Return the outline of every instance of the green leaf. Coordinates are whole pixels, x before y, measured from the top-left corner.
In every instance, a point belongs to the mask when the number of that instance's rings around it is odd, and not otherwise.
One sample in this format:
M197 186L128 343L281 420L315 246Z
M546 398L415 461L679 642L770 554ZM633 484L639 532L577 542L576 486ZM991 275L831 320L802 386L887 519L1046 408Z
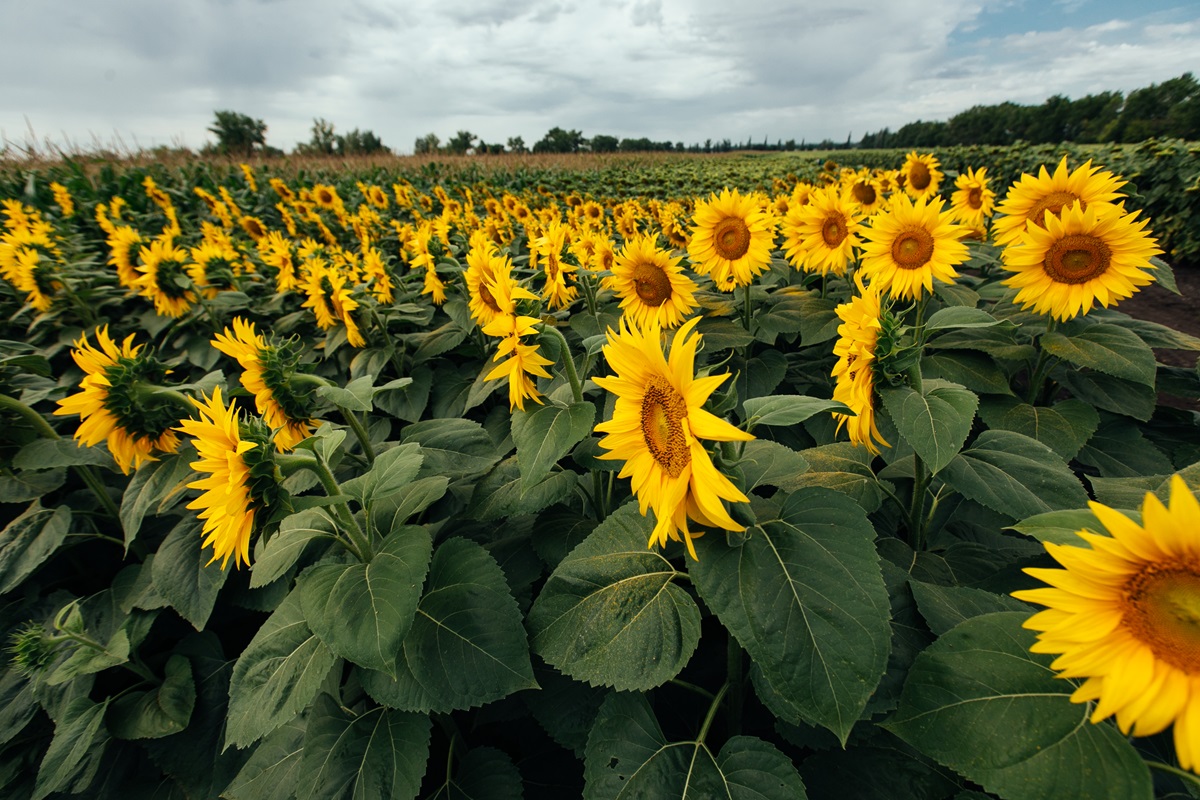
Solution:
M237 660L230 682L226 746L246 747L290 720L311 702L337 663L337 658L308 627L305 621L299 591L292 591L263 624Z
M851 413L848 407L837 401L797 395L775 395L746 400L743 404L746 414L748 431L757 425L780 426L789 426L796 425L819 413L826 412Z
M971 447L954 458L941 474L944 481L964 496L998 512L1019 519L1054 510L1079 508L1085 505L1088 497L1078 479L1060 457L1040 442L1018 433L990 430L982 433Z
M1070 509L1043 513L1028 517L1008 527L1013 530L1044 542L1080 546L1083 540L1075 534L1082 529L1102 534L1106 529L1090 509Z
M1140 509L1147 493L1154 493L1168 481L1170 476L1166 475L1153 475L1121 478L1106 478L1094 477L1090 480L1097 502L1112 508Z
M958 454L969 433L979 401L975 394L958 385L932 380L926 381L920 393L906 386L880 389L881 397L900 434L922 459L933 474L938 473Z
M998 325L982 328L952 330L934 337L927 343L927 347L933 349L963 349L980 351L1000 359L1018 361L1036 357L1037 351L1030 345L1017 342L1014 332L1017 327L1007 321Z
M611 691L601 687L593 687L564 675L560 672L541 663L535 669L535 676L541 687L540 691L527 693L522 697L537 722L550 736L559 745L574 752L580 760L584 757L588 736L602 702Z
M641 516L635 503L628 503L611 515L557 566L528 613L534 650L551 665L574 678L596 686L611 686L619 690L648 690L674 677L686 665L700 638L700 613L693 599L675 582L681 575L659 551L648 549L646 542L655 525L652 519Z
M428 717L384 708L375 708L356 716L343 710L329 694L322 694L315 703L307 725L299 769L299 799L304 800L340 800L344 798L414 798L420 789L428 757L431 724Z
M756 313L755 318L761 338L771 345L778 334L786 334L799 333L802 329L805 316L805 301L802 295L776 293L771 296L767 304Z
M1054 657L1028 653L1037 635L1020 627L1029 614L1008 612L972 617L942 636L918 657L908 677L898 710L884 726L914 747L995 794L1014 800L1114 797L1149 800L1153 795L1149 771L1139 755L1112 724L1088 724L1089 706L1069 701L1075 685L1057 678L1049 666Z
M0 533L0 596L18 587L35 569L52 556L67 536L71 522L71 510L67 505L53 509L41 508L40 501L35 501L29 508L6 525Z
M773 486L787 490L798 488L794 483L795 479L809 468L807 460L799 453L783 445L767 440L756 439L745 443L741 458L737 463L745 479L744 490L749 491L760 485Z
M787 488L798 489L808 487L821 487L836 490L855 500L868 513L874 512L882 505L883 493L870 465L874 458L867 449L847 442L840 442L806 449L800 452L809 463L809 471L796 477Z
M1120 316L1111 322L1134 333L1152 348L1177 349L1195 351L1200 351L1200 338L1174 329L1158 323L1126 316Z
M754 341L754 337L738 323L728 319L704 317L697 326L697 331L702 334L703 347L708 351L713 352L734 348L745 347Z
M108 736L102 732L102 725L109 700L97 704L84 696L71 702L62 718L57 722L54 735L39 768L32 800L40 800L55 792L67 790L78 774L90 750L98 738L102 743Z
M222 569L220 564L210 562L209 554L202 549L201 520L190 516L180 520L159 547L153 563L153 581L156 591L186 620L197 630L203 630L215 605L218 594L230 573L230 568Z
M166 663L164 682L155 689L125 693L113 699L106 715L107 727L114 737L122 739L141 739L160 738L180 732L186 728L191 717L196 698L196 689L190 662L182 655L172 654Z
M935 635L940 636L967 619L990 613L1009 611L1029 612L1030 606L1014 598L975 588L958 586L941 586L909 578L908 582L917 604L919 612Z
M419 526L401 526L390 533L368 564L319 564L306 570L297 582L305 617L309 627L334 654L360 665L393 674L402 643L411 626L432 551L432 541L428 530Z
M521 689L536 688L521 613L498 564L481 546L464 538L452 538L437 547L414 622L403 644L404 658L411 675L431 700L430 707L411 710L442 712L470 708L500 699Z
M472 518L485 521L510 516L535 513L562 500L572 493L579 477L575 471L567 470L551 473L532 486L526 486L521 477L521 469L518 457L514 456L503 461L476 485L467 513Z
M555 464L567 454L577 443L590 434L595 421L595 408L591 402L583 401L564 407L551 404L542 406L532 411L515 411L512 416L512 437L516 447L523 489L532 487L548 475Z
M75 439L37 439L23 446L13 458L12 466L18 469L33 469L37 470L69 466L88 465L111 467L113 463L112 456L104 449L81 446Z
M421 334L415 338L419 343L412 356L414 363L419 364L456 347L467 338L469 331L455 322L451 321L434 330Z
M478 474L486 471L499 460L502 454L496 452L496 447L488 433L479 423L464 419L431 419L406 426L402 435L402 442L415 442L420 444L424 460L424 475L440 475L452 478Z
M1144 436L1137 426L1130 424L1127 418L1116 417L1108 419L1096 430L1078 454L1078 462L1096 468L1103 478L1132 478L1148 475L1168 475L1175 471L1173 463L1158 447Z
M406 422L415 423L420 419L428 403L434 373L426 366L419 366L411 373L411 383L399 388L392 388L393 382L377 388L373 400L375 406L389 414Z
M1046 445L1066 461L1074 458L1096 430L1100 421L1099 416L1092 406L1077 399L1064 400L1051 407L1041 407L1023 403L1012 397L987 398L981 402L979 414L989 428L1005 430L1021 433Z
M760 521L762 533L747 537L739 547L731 547L720 537L705 537L698 542L699 561L688 567L702 599L737 639L776 690L786 695L807 720L832 730L844 742L885 671L890 646L889 601L874 543L875 531L861 507L837 492L814 488L797 491L786 498L776 520Z
M336 526L325 511L315 508L290 515L281 522L279 530L268 539L257 554L252 567L250 582L251 588L259 588L269 585L284 575L298 560L309 543L320 538L331 538L336 536Z
M727 740L717 756L700 740L670 742L664 735L646 699L638 694L614 693L605 700L589 739L584 768L585 798L684 798L692 800L794 800L806 798L804 786L790 759L767 742L748 736L735 736Z
M457 768L453 777L449 775L429 800L523 800L523 784L520 772L506 753L495 748L485 746L472 749L460 760L456 762Z
M424 459L419 444L409 443L388 450L378 455L371 467L366 473L341 484L342 491L358 500L363 507L368 509L379 500L390 496L400 488L410 483L416 478Z
M174 501L181 498L186 484L197 475L189 466L188 460L179 454L163 456L160 460L143 464L135 473L126 488L120 507L119 514L124 532L126 551L137 534L146 514L160 514Z
M1061 366L1052 371L1052 377L1070 391L1075 397L1100 409L1147 422L1156 410L1157 395L1153 387L1142 383L1129 381L1094 372L1086 373L1076 369Z
M934 312L925 322L925 331L935 331L939 330L988 327L1001 324L1001 322L993 317L984 310L972 307L960 306L949 306Z
M10 475L0 474L0 503L23 503L38 499L60 488L65 482L67 474L66 469L53 469L42 471L28 470Z
M300 720L292 720L264 738L246 762L233 781L220 795L231 800L293 800L299 787L299 768L303 750L305 726Z
M921 361L922 372L926 378L941 379L960 384L977 393L984 393L1008 395L1012 393L1007 376L997 365L994 359L981 354L968 351L936 353L924 357Z
M1156 370L1156 360L1152 349L1134 333L1118 326L1105 324L1094 324L1077 333L1069 335L1056 331L1044 334L1040 341L1044 350L1072 364L1093 369L1105 374L1150 386L1154 385Z

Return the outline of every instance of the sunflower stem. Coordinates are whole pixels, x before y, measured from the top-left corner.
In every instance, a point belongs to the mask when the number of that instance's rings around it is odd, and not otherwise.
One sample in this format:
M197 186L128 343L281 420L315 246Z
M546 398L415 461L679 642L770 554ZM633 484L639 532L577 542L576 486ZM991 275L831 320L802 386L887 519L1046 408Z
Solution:
M592 500L593 506L598 522L603 522L609 513L603 495L603 478L600 470L592 469Z
M542 324L542 332L552 332L552 336L558 339L563 357L564 370L569 380L575 402L583 402L582 386L575 367L568 342L563 334L552 325Z
M711 702L715 697L713 693L702 687L684 680L676 678L672 678L667 682L700 695L706 698Z
M372 550L369 540L354 518L344 501L332 504L342 528L350 538L351 549L359 559L365 563L369 562L372 556ZM326 463L318 454L314 455L310 468L316 474L328 496L333 497L339 497L343 494L339 485Z
M376 454L366 429L355 412L349 409L339 406L339 409L357 438L367 459L368 465L372 465L375 460Z
M1190 772L1181 769L1158 761L1145 760L1148 767L1174 776L1185 782L1190 782L1200 789L1200 777Z
M697 744L702 744L705 740L708 732L725 695L730 688L730 683L727 681L714 697L707 712L702 724L696 740Z
M729 635L727 642L727 683L732 689L727 716L727 732L730 737L738 735L741 731L745 688L744 661L742 648L733 636Z
M7 395L0 394L0 410L6 409L15 413L27 421L41 437L56 440L62 438L39 413L27 405ZM119 511L104 487L102 479L89 465L73 465L72 468L88 487L110 518L114 520L119 520Z
M1044 392L1050 358L1050 354L1041 346L1041 342L1039 338L1039 351L1036 363L1030 374L1029 386L1027 388L1026 402L1033 406ZM1046 335L1055 331L1056 325L1056 319L1050 318L1047 325Z

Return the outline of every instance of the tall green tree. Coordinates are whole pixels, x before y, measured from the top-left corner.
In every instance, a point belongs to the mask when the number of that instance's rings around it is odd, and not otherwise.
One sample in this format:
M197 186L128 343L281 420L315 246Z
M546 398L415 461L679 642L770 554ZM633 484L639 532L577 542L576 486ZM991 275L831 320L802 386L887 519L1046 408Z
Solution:
M253 153L256 147L265 147L265 138L267 126L262 120L253 118L245 114L229 110L219 110L214 112L215 118L214 124L206 130L217 136L218 140L216 147L217 151L224 154L248 157Z

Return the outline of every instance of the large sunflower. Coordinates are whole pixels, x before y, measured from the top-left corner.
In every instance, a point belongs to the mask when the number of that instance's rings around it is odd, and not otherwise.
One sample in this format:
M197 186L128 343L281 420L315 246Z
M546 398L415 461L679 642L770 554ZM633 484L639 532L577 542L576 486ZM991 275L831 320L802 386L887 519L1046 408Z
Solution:
M245 389L255 395L256 409L270 427L277 430L273 440L278 450L288 450L311 435L314 421L304 410L311 401L310 395L296 391L289 379L297 370L301 354L287 343L280 345L270 343L256 331L254 324L235 316L232 331L228 328L216 335L211 344L219 351L236 359L243 369L240 381Z
M155 460L154 452L173 453L178 449L178 439L173 429L179 419L178 409L170 403L146 400L141 385L157 383L165 377L166 370L157 360L142 352L142 345L133 345L133 335L128 336L119 346L111 339L106 326L95 331L99 350L89 343L86 334L76 341L72 356L79 368L85 373L79 384L81 391L59 400L54 415L78 415L82 419L73 437L89 447L105 440L119 468L126 474L146 461Z
M1119 207L1095 205L1084 208L1074 204L1063 210L1061 217L1047 214L1044 228L1030 224L1017 245L1008 245L1002 252L1004 267L1015 274L1005 279L1004 284L1019 290L1013 302L1063 321L1089 312L1097 302L1107 307L1129 297L1154 280L1150 258L1162 252L1154 239L1145 229L1148 220L1136 221L1137 212L1126 214Z
M1077 703L1097 701L1090 719L1095 723L1115 714L1121 732L1138 736L1154 735L1174 723L1174 742L1181 767L1200 773L1200 504L1178 475L1172 477L1169 508L1148 492L1141 508L1141 524L1098 502L1089 504L1109 535L1083 530L1076 532L1090 547L1046 543L1047 550L1064 569L1025 569L1027 573L1050 586L1014 592L1016 598L1048 607L1027 620L1024 627L1041 632L1031 651L1060 655L1051 665L1064 678L1085 679L1070 698Z
M940 162L933 154L919 154L914 150L908 154L900 172L906 194L914 199L937 197L943 173L939 170Z
M1037 178L1025 173L1009 189L996 211L1000 216L993 223L993 237L996 244L1003 245L1019 242L1028 222L1043 228L1045 214L1060 215L1064 208L1074 205L1090 206L1099 204L1110 205L1125 195L1117 191L1126 182L1110 172L1092 166L1090 160L1069 173L1065 155L1052 175L1041 165Z
M679 265L683 256L675 257L658 247L655 236L640 235L626 241L616 256L609 285L621 299L620 305L624 314L640 327L653 323L665 328L676 328L698 305L693 297L697 287Z
M693 268L698 274L711 275L715 286L722 291L733 291L736 287L747 285L768 267L775 237L774 220L761 207L753 195L742 196L737 190L724 189L719 196L713 193L708 201L700 200L697 204L693 217L694 226L687 250Z
M812 192L806 205L795 206L789 210L783 225L785 255L794 266L809 272L844 274L856 248L861 244L858 234L862 215L846 190L835 184Z
M253 479L251 473L254 463L246 457L249 452L262 447L261 443L242 438L238 412L234 406L224 407L219 386L205 403L193 399L201 419L185 419L180 425L179 430L193 437L199 459L190 465L192 469L208 475L186 485L190 488L202 489L204 493L187 505L188 509L200 509L199 518L203 520L204 547L212 546L214 553L208 564L221 558L223 570L233 556L236 565L249 564L249 546L256 508L252 487Z
M699 378L694 377L694 361L700 337L695 330L699 317L686 322L673 336L668 359L662 352L660 327L652 325L643 330L633 326L623 316L618 334L609 330L603 353L616 375L594 379L598 385L617 396L612 420L598 424L595 430L608 434L599 443L607 451L599 458L625 461L618 477L629 477L643 516L652 506L656 522L647 546L665 545L668 539L679 541L681 533L691 557L696 557L692 539L702 534L688 528L689 519L702 525L736 531L745 529L731 518L722 501L748 502L748 498L714 466L708 453L699 440L744 441L754 437L701 408L710 395L729 377L729 373Z
M968 248L960 239L968 230L952 222L950 211L942 212L943 201L938 197L928 202L924 199L913 202L905 195L895 195L888 211L872 216L871 227L864 231L862 268L869 281L894 297L916 299L932 291L934 278L949 283L959 275L954 268L968 258Z
M875 286L866 287L855 276L860 294L835 309L842 322L838 329L839 338L832 349L838 359L831 374L836 381L832 399L843 403L855 412L854 416L836 413L834 417L838 422L838 430L845 426L852 443L865 446L873 455L881 453L875 443L890 446L878 430L875 419L875 377L876 347L881 326L881 295Z

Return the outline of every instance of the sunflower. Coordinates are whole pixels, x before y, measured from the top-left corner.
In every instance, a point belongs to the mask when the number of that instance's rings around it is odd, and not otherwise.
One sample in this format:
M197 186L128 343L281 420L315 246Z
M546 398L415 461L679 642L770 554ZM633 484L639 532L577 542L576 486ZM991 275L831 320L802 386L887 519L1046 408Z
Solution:
M919 154L915 151L908 154L900 172L905 192L914 199L931 198L937 196L943 174L939 169L940 163L938 159L931 154Z
M69 218L75 215L75 205L68 189L63 185L57 182L51 182L50 187L54 197L55 203L59 206L61 213L64 218Z
M545 274L545 283L541 297L551 309L567 308L576 298L579 290L574 286L567 284L567 275L576 272L578 267L562 258L569 229L558 222L553 222L546 227L542 236L530 240L530 266L535 269L540 265Z
M524 400L531 399L541 405L541 395L530 376L535 375L546 378L552 377L544 368L554 363L541 356L536 345L530 345L522 342L518 334L502 338L496 354L493 360L500 363L485 376L486 381L494 380L504 377L508 379L510 411L515 408L524 411Z
M1050 586L1014 592L1016 598L1048 607L1025 621L1024 627L1041 632L1031 651L1060 655L1051 665L1064 678L1085 680L1070 697L1076 703L1097 701L1090 718L1093 724L1115 714L1121 732L1141 737L1156 734L1174 723L1174 742L1181 767L1200 773L1200 505L1180 475L1171 477L1169 507L1148 492L1141 507L1141 524L1098 502L1088 504L1109 535L1083 530L1076 532L1090 547L1046 543L1047 550L1064 569L1026 568L1025 572Z
M995 206L995 192L989 188L986 166L977 170L968 168L966 172L959 174L955 181L956 190L951 196L951 210L956 220L976 230L982 230L985 226L986 221L993 213Z
M248 215L240 217L239 223L244 232L252 239L256 241L260 240L267 235L267 229L262 220L257 217Z
M186 485L204 492L187 505L188 509L200 509L199 518L203 520L204 547L213 546L213 555L208 564L221 558L223 570L232 555L236 566L249 563L249 544L258 505L252 488L254 483L253 470L263 459L264 443L244 437L235 406L224 407L219 386L205 402L193 399L201 419L184 419L177 430L194 437L194 444L200 458L189 466L194 470L208 475Z
M609 285L621 299L620 306L624 314L638 327L654 324L666 328L677 328L697 306L694 295L698 288L679 266L682 256L674 257L667 251L660 249L654 236L644 235L628 239L616 256Z
M518 285L512 275L513 265L508 256L500 255L490 241L477 239L476 244L467 254L468 268L464 275L469 297L469 310L472 317L481 328L485 328L498 317L504 315L515 315L515 299L537 300L536 296Z
M808 204L794 207L789 212L782 227L785 238L785 255L795 268L824 275L831 272L836 275L842 275L853 257L855 248L862 244L858 236L862 216L851 198L850 193L835 184L811 193Z
M694 270L701 275L711 275L715 286L722 291L731 291L738 286L748 285L756 275L764 271L769 263L775 232L771 217L762 210L754 196L743 196L736 190L723 189L719 196L713 193L707 201L699 200L693 216L694 226L687 250Z
M239 270L238 264L242 259L238 252L228 243L206 240L190 250L191 261L187 266L187 271L194 285L206 299L214 299L221 290L235 289L234 279L235 272Z
M1009 244L1002 252L1004 267L1015 274L1005 279L1004 284L1018 290L1014 301L1038 313L1049 314L1060 322L1089 312L1097 302L1107 307L1133 295L1141 287L1153 282L1151 257L1161 253L1154 238L1146 231L1147 220L1136 221L1137 212L1125 214L1122 208L1100 204L1081 208L1078 203L1063 209L1061 217L1049 213L1044 217L1045 228L1030 224L1017 245Z
M1025 173L1010 187L1003 200L995 209L1002 216L993 221L993 237L996 244L1005 245L1018 242L1030 221L1036 226L1043 227L1045 214L1060 215L1063 209L1077 204L1086 207L1098 204L1112 205L1124 195L1117 191L1126 182L1110 172L1092 166L1090 160L1069 173L1065 155L1051 175L1042 165L1037 178Z
M81 391L59 400L54 415L78 415L82 420L73 437L89 447L105 440L119 468L125 475L146 461L154 461L154 452L173 453L178 449L178 439L172 428L180 421L176 406L146 398L139 385L154 384L165 378L166 370L157 360L142 352L142 345L134 346L132 333L119 346L111 339L106 326L95 331L99 349L92 347L85 335L75 341L72 356L76 364L85 373L79 384Z
M870 216L882 208L885 195L877 179L869 169L864 168L853 172L842 181L849 194L849 201L857 206L858 213L864 216Z
M912 201L905 195L895 195L887 212L872 216L871 227L864 231L862 269L873 285L878 284L880 290L904 299L918 299L926 292L932 292L934 278L950 283L959 275L954 268L968 258L968 248L959 238L968 230L952 222L950 211L942 212L943 201L939 198Z
M240 381L243 387L255 396L256 409L270 427L276 430L274 442L278 451L288 450L311 435L314 422L306 412L311 400L311 394L297 391L289 379L297 372L301 353L289 343L278 344L270 343L256 331L254 324L235 316L232 331L227 327L224 332L216 335L212 343L217 350L237 360L243 369Z
M891 447L878 430L875 420L875 375L876 347L880 330L882 312L880 291L873 285L865 288L860 278L855 275L860 294L835 309L842 322L838 329L838 339L833 350L838 359L831 374L835 381L833 399L843 403L855 412L855 416L833 413L839 429L845 426L853 444L865 446L873 455L881 453L875 442Z
M186 313L197 300L194 290L179 285L182 279L186 284L188 253L185 249L175 246L170 237L160 237L153 240L148 247L142 246L139 252L140 264L138 270L140 274L133 282L133 287L142 296L153 300L156 312L159 316L179 317Z
M660 329L655 324L641 330L623 316L618 334L610 330L603 351L608 363L619 374L594 379L596 383L617 397L612 419L597 425L596 431L608 434L599 443L607 452L599 458L625 461L618 477L629 477L643 516L652 506L656 521L647 546L665 545L668 539L679 541L681 535L693 560L696 556L692 539L703 534L689 529L689 519L702 525L738 532L745 529L731 518L722 501L749 502L748 498L726 477L717 470L700 440L745 441L754 437L701 408L710 395L729 377L729 373L699 378L694 377L694 360L700 337L695 331L699 316L685 323L672 337L669 359L662 352Z
M130 288L134 288L134 284L140 275L135 264L132 253L135 246L140 248L144 241L139 232L130 226L126 225L115 226L106 241L110 251L110 257L107 262L116 268L118 279L121 285Z

